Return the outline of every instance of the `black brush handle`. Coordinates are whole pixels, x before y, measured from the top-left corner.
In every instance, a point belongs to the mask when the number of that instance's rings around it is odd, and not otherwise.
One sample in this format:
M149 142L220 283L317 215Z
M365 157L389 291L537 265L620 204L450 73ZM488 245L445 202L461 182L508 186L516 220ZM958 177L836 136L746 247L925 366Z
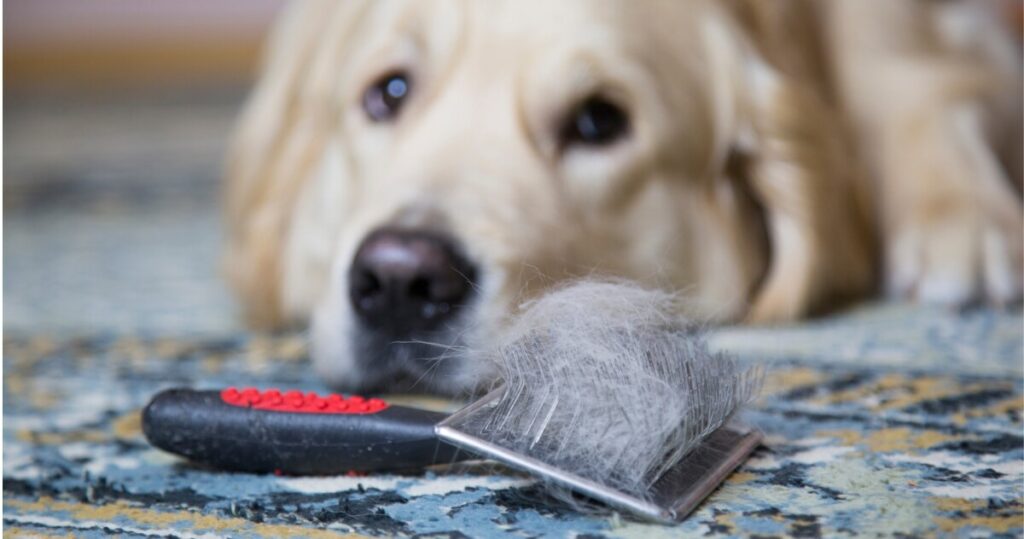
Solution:
M222 391L167 390L155 396L143 411L142 424L144 435L156 447L217 468L239 471L296 475L316 474L321 475L416 468L468 458L467 454L456 455L456 449L439 441L434 434L434 425L444 418L446 414L390 404L382 400L332 395L322 397L313 393L229 389Z

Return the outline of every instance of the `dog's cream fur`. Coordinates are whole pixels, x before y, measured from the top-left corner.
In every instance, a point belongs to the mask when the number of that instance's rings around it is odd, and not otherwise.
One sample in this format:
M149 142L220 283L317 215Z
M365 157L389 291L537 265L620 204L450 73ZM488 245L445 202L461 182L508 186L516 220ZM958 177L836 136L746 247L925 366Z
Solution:
M1019 42L1000 17L998 1L862 0L299 0L286 11L272 37L262 78L242 118L230 156L227 195L229 273L253 325L271 327L314 319L313 353L329 379L355 388L368 383L349 346L353 325L343 281L355 248L371 229L392 224L441 230L457 239L482 269L477 302L463 316L452 342L485 337L517 301L571 275L607 273L691 293L697 314L717 320L785 321L885 286L892 294L956 305L979 299L1003 303L1019 298L1022 278L1021 127L1021 62ZM567 109L596 91L612 96L629 111L632 127L628 140L607 148L558 150L554 134ZM359 106L365 88L382 75L400 67L416 80L407 105L393 124L372 124ZM469 387L486 374L466 362L426 388L449 390Z

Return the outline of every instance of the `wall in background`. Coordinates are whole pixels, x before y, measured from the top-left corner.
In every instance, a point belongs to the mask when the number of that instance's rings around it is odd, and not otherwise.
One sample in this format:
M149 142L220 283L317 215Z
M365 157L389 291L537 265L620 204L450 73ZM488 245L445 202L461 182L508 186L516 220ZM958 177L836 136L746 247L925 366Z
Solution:
M198 83L233 82L250 78L266 31L284 0L7 0L4 4L4 71L6 87L35 86L107 87L148 85L194 81Z

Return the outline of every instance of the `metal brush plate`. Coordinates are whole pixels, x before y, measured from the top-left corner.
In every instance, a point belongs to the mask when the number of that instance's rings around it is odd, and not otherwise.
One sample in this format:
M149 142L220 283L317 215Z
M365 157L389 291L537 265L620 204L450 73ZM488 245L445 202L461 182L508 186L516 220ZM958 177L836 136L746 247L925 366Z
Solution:
M611 505L660 522L673 523L681 521L704 499L719 486L732 471L742 463L757 446L763 437L760 431L734 420L711 434L696 448L655 482L646 498L640 498L579 476L525 455L511 451L467 433L476 422L486 419L504 389L499 388L440 422L435 428L438 437L448 443L465 450L506 464Z

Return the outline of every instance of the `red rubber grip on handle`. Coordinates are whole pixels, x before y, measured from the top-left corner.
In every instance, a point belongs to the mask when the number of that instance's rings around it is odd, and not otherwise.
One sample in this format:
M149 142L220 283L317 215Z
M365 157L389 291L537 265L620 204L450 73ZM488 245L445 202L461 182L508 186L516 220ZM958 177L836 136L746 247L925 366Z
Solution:
M272 388L262 392L255 388L245 388L241 390L230 387L220 392L221 399L225 404L262 410L295 413L328 414L346 414L361 415L378 413L388 408L389 404L384 400L377 398L365 399L359 396L351 396L347 398L338 394L321 396L313 392L305 394L299 391L288 391L283 393L279 390Z

